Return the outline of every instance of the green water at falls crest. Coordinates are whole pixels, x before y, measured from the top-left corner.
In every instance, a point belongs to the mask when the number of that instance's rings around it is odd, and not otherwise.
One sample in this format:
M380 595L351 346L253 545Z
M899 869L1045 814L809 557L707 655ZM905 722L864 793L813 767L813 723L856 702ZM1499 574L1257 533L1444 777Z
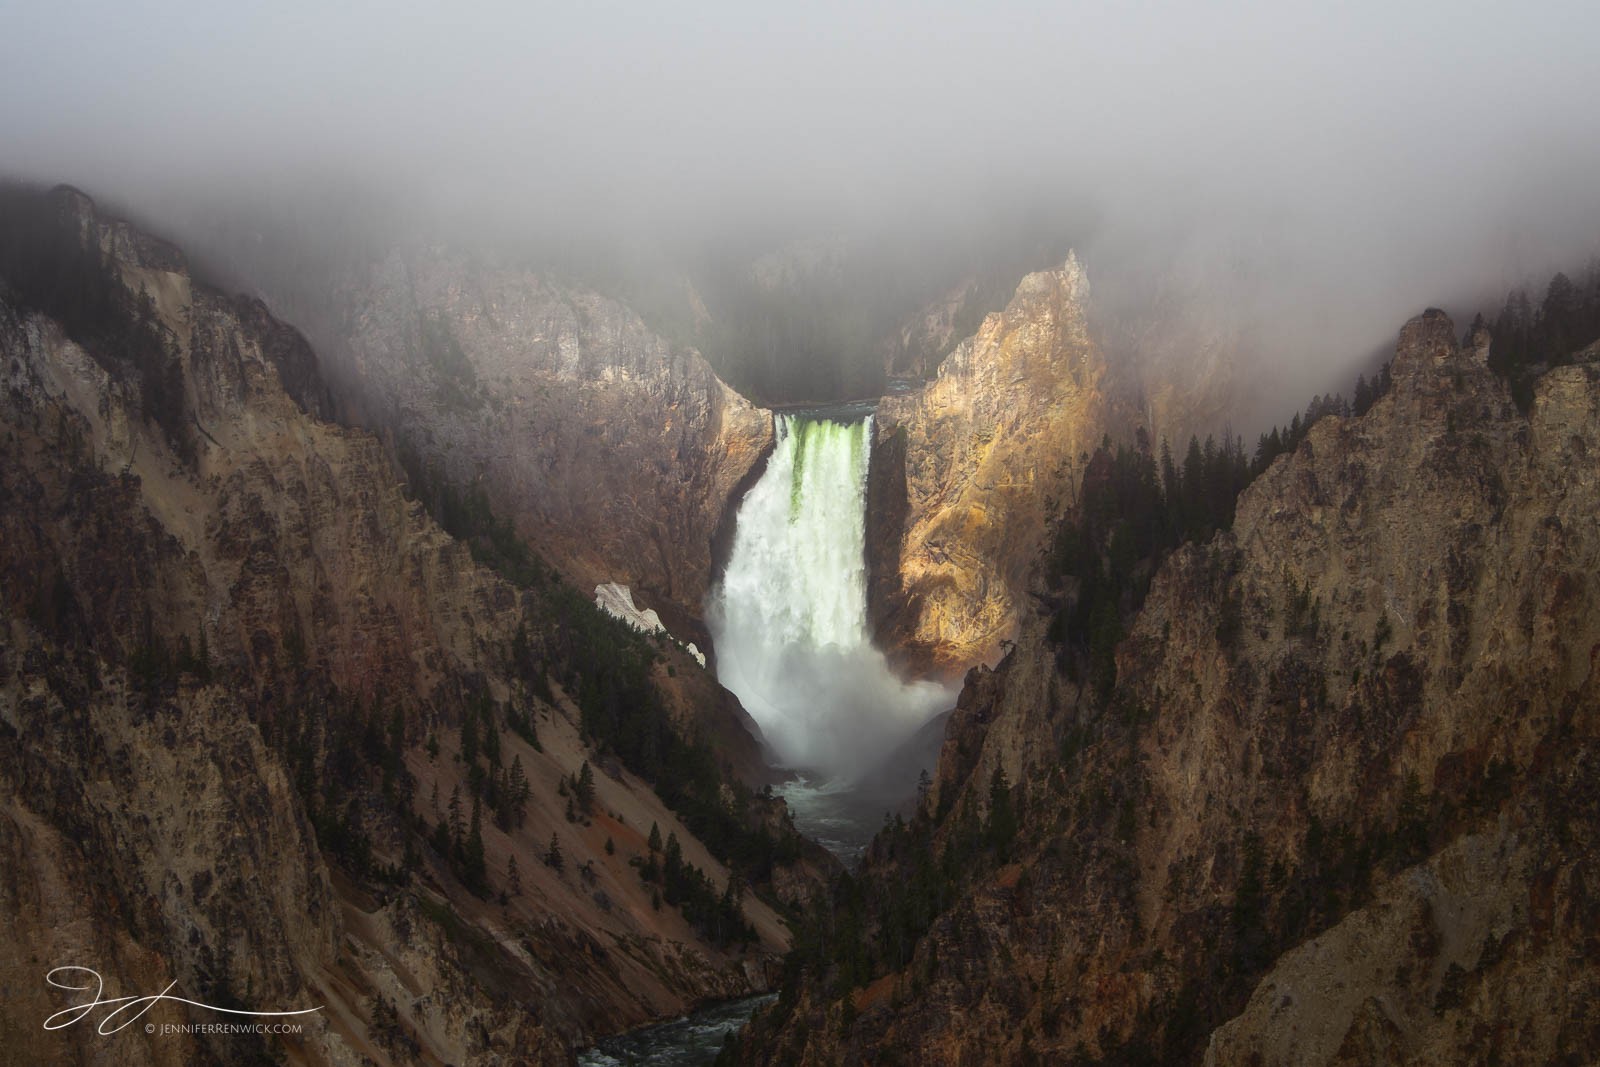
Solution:
M764 473L739 506L730 561L709 605L708 618L716 644L719 679L742 700L781 762L841 781L860 774L925 720L952 702L948 690L930 683L901 683L871 643L867 614L865 551L865 506L872 428L872 417L849 420L778 415L774 448Z

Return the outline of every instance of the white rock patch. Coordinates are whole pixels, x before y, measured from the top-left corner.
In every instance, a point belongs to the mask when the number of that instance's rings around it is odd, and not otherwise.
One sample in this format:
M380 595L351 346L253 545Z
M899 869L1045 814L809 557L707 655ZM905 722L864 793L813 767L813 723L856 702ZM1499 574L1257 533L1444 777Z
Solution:
M653 634L667 632L655 611L651 609L641 609L635 605L630 587L613 582L597 585L595 589L595 600L596 606L644 633ZM701 666L705 667L705 657L692 642L683 647Z

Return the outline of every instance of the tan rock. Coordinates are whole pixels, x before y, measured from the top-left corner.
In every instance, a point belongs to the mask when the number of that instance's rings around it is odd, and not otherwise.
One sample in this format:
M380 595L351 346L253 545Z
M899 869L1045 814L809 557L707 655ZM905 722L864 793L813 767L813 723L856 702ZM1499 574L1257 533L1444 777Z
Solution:
M975 337L961 343L940 367L936 378L916 393L884 399L877 412L870 527L871 612L880 640L920 668L947 673L996 658L1003 641L1013 638L1049 523L1073 495L1087 458L1107 430L1103 358L1090 334L1085 310L1089 282L1075 258L1060 269L1026 276L1005 312L989 315Z
M949 847L964 808L983 819L995 771L1003 769L1026 813L1007 865L974 858L958 897L892 965L876 960L872 980L893 969L893 999L846 991L860 1014L846 1012L825 978L804 982L789 1020L761 1031L761 1055L804 1062L900 1060L955 1063L1099 1060L1279 1064L1536 1062L1592 1059L1600 1026L1600 920L1592 887L1600 882L1600 523L1600 368L1586 364L1556 368L1538 379L1526 418L1479 356L1481 338L1460 350L1448 318L1430 311L1403 329L1390 390L1363 418L1326 417L1240 496L1233 530L1167 557L1117 654L1118 685L1102 708L1059 673L1044 612L1026 614L1015 649L997 669L974 669L948 727L936 783L936 850ZM897 900L916 862L882 849L857 884L872 910ZM1236 609L1238 629L1218 626Z

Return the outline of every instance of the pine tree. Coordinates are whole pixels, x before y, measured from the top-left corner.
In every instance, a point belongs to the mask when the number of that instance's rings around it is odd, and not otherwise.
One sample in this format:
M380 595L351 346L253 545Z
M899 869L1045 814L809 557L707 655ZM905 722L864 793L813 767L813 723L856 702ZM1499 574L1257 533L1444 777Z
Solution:
M1203 540L1205 507L1205 465L1204 456L1197 436L1191 435L1181 473L1182 511L1186 536L1197 542Z
M518 755L514 756L508 778L507 790L512 818L518 827L523 825L526 805L529 797L530 787Z
M463 834L463 825L461 811L461 802L459 785L452 787L452 791L448 805L448 817L450 830L452 851L459 849Z
M684 899L685 867L682 859L681 848L674 832L669 832L664 853L663 871L664 895L667 903L676 905Z
M470 705L464 716L461 731L460 753L463 762L470 767L476 762L478 751L478 738L476 712Z
M594 777L589 763L585 761L582 765L577 780L575 792L581 809L585 815L591 814L595 797L595 788Z
M395 706L388 727L387 744L384 751L382 774L382 790L385 796L392 798L395 792L395 787L401 776L403 767L404 735L404 719L400 705Z
M1359 374L1355 387L1353 411L1356 416L1365 415L1370 409L1374 401L1371 388L1366 381L1364 374Z
M730 871L725 890L718 904L716 916L715 941L723 945L744 932L745 922L741 904L743 889L743 882L737 872Z
M507 878L509 891L513 895L520 896L521 891L520 878L516 857L513 853L508 858Z
M1017 820L1013 806L1010 786L1003 767L996 767L991 780L987 836L990 846L996 848L1004 859L1017 830Z
M388 730L389 753L397 762L403 753L405 745L405 726L403 709L397 704L391 715Z
M491 808L494 814L494 824L504 832L510 831L512 825L513 811L508 784L510 773L502 771L491 775L489 795Z
M485 853L481 832L481 804L475 796L473 803L469 832L463 850L464 881L473 892L481 895L486 886Z
M563 870L564 860L560 848L558 835L553 833L545 858L546 865L558 871Z
M652 822L651 829L648 840L648 851L653 854L662 850L662 840L658 826L655 822Z
M484 754L491 768L499 768L501 760L501 748L499 732L492 716L485 715L485 725L483 741Z
M1180 536L1183 526L1180 503L1180 480L1167 438L1163 436L1160 449L1160 470L1169 536L1174 537Z
M1565 273L1558 272L1551 280L1538 317L1538 331L1539 357L1553 364L1563 364L1580 341L1581 321L1581 299L1578 288Z
M1582 327L1580 340L1585 346L1600 337L1600 255L1591 258L1585 270L1585 279L1582 287L1581 300L1582 315L1581 322Z

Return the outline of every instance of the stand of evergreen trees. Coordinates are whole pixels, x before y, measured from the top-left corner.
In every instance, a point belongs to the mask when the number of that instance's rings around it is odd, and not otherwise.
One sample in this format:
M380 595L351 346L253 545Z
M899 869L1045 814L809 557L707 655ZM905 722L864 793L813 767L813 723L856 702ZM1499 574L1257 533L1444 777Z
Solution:
M1554 274L1537 309L1524 288L1511 291L1490 326L1493 339L1489 360L1490 367L1509 382L1516 403L1525 413L1531 405L1533 381L1543 369L1568 363L1577 352L1600 339L1600 258L1592 259L1577 283L1565 273ZM1486 324L1482 314L1473 325Z
M1142 602L1161 557L1186 540L1199 542L1232 525L1235 497L1253 476L1241 439L1225 432L1220 446L1209 436L1203 445L1192 436L1181 467L1174 461L1166 441L1162 442L1159 469L1142 429L1135 446L1113 445L1107 436L1085 469L1077 507L1060 518L1050 574L1065 599L1050 628L1062 668L1074 682L1087 683L1102 703L1108 698L1116 679L1114 652L1127 622Z
M489 567L520 588L532 588L554 579L554 573L516 532L509 521L494 514L486 489L481 481L474 481L464 492L450 480L438 462L426 460L409 439L402 434L396 443L396 455L406 476L410 493L451 536L466 543L478 562Z
M745 919L742 908L743 881L737 871L731 871L725 890L719 894L710 879L696 866L684 859L675 833L669 833L663 844L657 825L652 824L648 845L648 857L639 866L641 879L647 885L659 887L658 897L668 905L678 907L685 918L704 938L724 947L735 942L750 943L756 940L756 931Z
M404 440L397 449L413 493L449 532L472 547L475 557L525 592L524 619L512 643L511 667L532 694L553 701L552 678L574 697L580 708L582 734L598 753L614 755L626 768L652 784L658 794L713 855L754 884L768 880L773 866L795 862L802 853L803 839L792 829L780 835L767 830L753 792L720 766L711 745L703 739L682 737L650 675L659 654L651 639L597 608L590 599L561 579L492 508L481 482L461 492L435 465L428 463ZM532 719L526 710L508 706L498 711L509 727L537 745ZM477 713L484 722L493 716L481 707ZM470 709L463 730L474 720ZM503 809L490 803L498 818Z
M414 779L404 765L405 713L397 703L386 711L381 696L368 705L321 685L309 674L296 681L297 698L277 715L260 720L265 738L284 755L291 778L310 818L321 849L356 877L400 883L420 859L414 845L408 838L404 856L398 865L380 865L373 859L370 822L389 813L409 826Z
M661 798L716 857L756 882L767 880L773 866L792 862L801 856L802 840L793 830L775 836L762 822L753 791L721 768L710 744L702 738L681 736L649 674L658 654L650 639L596 608L591 601L561 581L541 587L538 622L530 611L529 632L544 624L542 648L530 642L518 650L516 668L532 687L551 675L574 697L580 709L583 734L599 753L613 753L625 767L652 784Z
M1225 430L1220 445L1209 435L1203 444L1192 435L1180 466L1163 439L1158 460L1151 453L1148 437L1141 428L1133 446L1112 443L1108 435L1085 468L1077 503L1060 517L1048 576L1064 600L1049 629L1062 669L1074 683L1087 684L1100 703L1108 701L1116 683L1115 650L1164 556L1185 542L1203 543L1219 530L1231 529L1238 494L1282 455L1297 448L1316 421L1326 415L1362 416L1391 388L1390 368L1386 362L1371 380L1358 375L1352 404L1338 394L1319 395L1285 424L1261 433L1253 455L1246 454L1242 439ZM1225 606L1218 633L1227 645L1237 629L1237 605Z

